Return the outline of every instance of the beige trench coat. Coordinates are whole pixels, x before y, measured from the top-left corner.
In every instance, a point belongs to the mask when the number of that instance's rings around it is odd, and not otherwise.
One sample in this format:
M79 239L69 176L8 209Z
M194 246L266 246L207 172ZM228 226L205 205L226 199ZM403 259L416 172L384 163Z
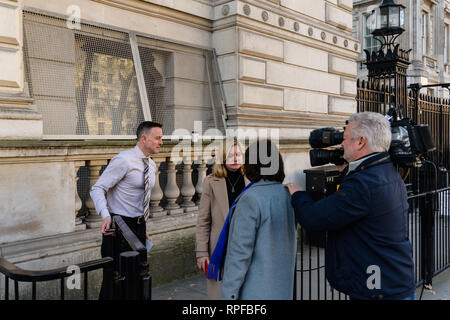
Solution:
M203 180L203 190L200 201L196 230L196 258L208 256L210 258L213 252L226 219L229 209L227 190L225 178L218 178L210 174ZM207 279L207 291L208 299L215 300L220 300L221 283L216 281ZM245 186L250 182L245 176Z

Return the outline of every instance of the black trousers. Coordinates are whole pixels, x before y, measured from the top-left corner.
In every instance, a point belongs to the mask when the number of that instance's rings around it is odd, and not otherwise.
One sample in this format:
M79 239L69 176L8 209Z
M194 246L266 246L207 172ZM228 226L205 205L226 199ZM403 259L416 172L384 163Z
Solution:
M101 257L110 257L114 258L114 248L116 245L119 249L117 256L121 254L120 253L133 250L123 236L102 235ZM146 222L139 224L137 223L138 219L136 218L130 218L125 216L121 216L125 222L131 230L137 237L145 247L146 241ZM105 300L105 288L104 281L102 281L101 289L100 291L99 300ZM116 214L111 213L111 217L116 216ZM113 262L118 266L119 261ZM116 244L118 240L120 243Z

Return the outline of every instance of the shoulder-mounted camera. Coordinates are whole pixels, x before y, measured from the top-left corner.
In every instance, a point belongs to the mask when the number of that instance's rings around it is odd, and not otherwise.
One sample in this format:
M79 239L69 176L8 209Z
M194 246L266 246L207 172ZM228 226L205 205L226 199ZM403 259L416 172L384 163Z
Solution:
M401 119L398 112L404 107L401 106L397 108L391 107L386 116L391 125L391 131L392 137L389 151L392 161L397 165L401 167L413 167L418 161L419 157L436 149L435 143L432 137L428 124L414 125L410 119L406 118ZM334 128L328 127L314 130L310 132L309 143L313 149L310 152L310 158L311 166L318 166L330 163L337 165L343 164L347 161L343 158L344 151L342 148L336 149L322 149L341 144L343 140L343 130L337 130Z

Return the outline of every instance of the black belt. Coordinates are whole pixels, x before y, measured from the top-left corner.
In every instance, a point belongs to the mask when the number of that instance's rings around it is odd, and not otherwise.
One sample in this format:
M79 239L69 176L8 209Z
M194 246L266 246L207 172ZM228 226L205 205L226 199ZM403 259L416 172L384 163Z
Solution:
M138 224L141 224L145 222L144 216L132 217L124 216L119 214L111 213L111 216L119 215L120 216L125 220L135 222Z

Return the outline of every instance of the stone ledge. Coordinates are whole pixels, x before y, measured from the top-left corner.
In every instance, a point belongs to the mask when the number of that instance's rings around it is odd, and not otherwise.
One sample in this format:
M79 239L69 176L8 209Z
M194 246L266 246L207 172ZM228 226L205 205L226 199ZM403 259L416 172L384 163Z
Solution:
M0 148L39 148L43 147L54 148L60 148L101 147L128 147L136 145L136 140L110 139L112 140L0 140ZM162 149L161 147L162 152L167 149L178 144L179 142L178 140L174 141L168 139L164 139Z
M35 259L49 256L48 252L57 249L63 249L75 245L96 246L101 244L101 235L99 229L87 229L85 230L26 240L9 243L4 243L0 244L0 256L7 257L14 257L14 260L24 260L17 257L27 256L27 260ZM195 227L197 219L197 212L191 212L173 216L166 216L150 219L147 223L147 230L150 237L159 234Z
M0 106L0 119L15 120L42 120L42 115L39 113L27 107L26 108L13 106Z
M19 241L12 243L6 243L0 244L0 256L4 257L10 260L10 262L17 263L37 259L41 259L48 256L57 254L59 253L54 252L50 254L51 251L65 251L69 248L74 246L74 244L91 246L93 245L100 245L101 241L101 235L99 230L88 229L88 230L38 238L27 240ZM73 249L68 250L73 252Z

